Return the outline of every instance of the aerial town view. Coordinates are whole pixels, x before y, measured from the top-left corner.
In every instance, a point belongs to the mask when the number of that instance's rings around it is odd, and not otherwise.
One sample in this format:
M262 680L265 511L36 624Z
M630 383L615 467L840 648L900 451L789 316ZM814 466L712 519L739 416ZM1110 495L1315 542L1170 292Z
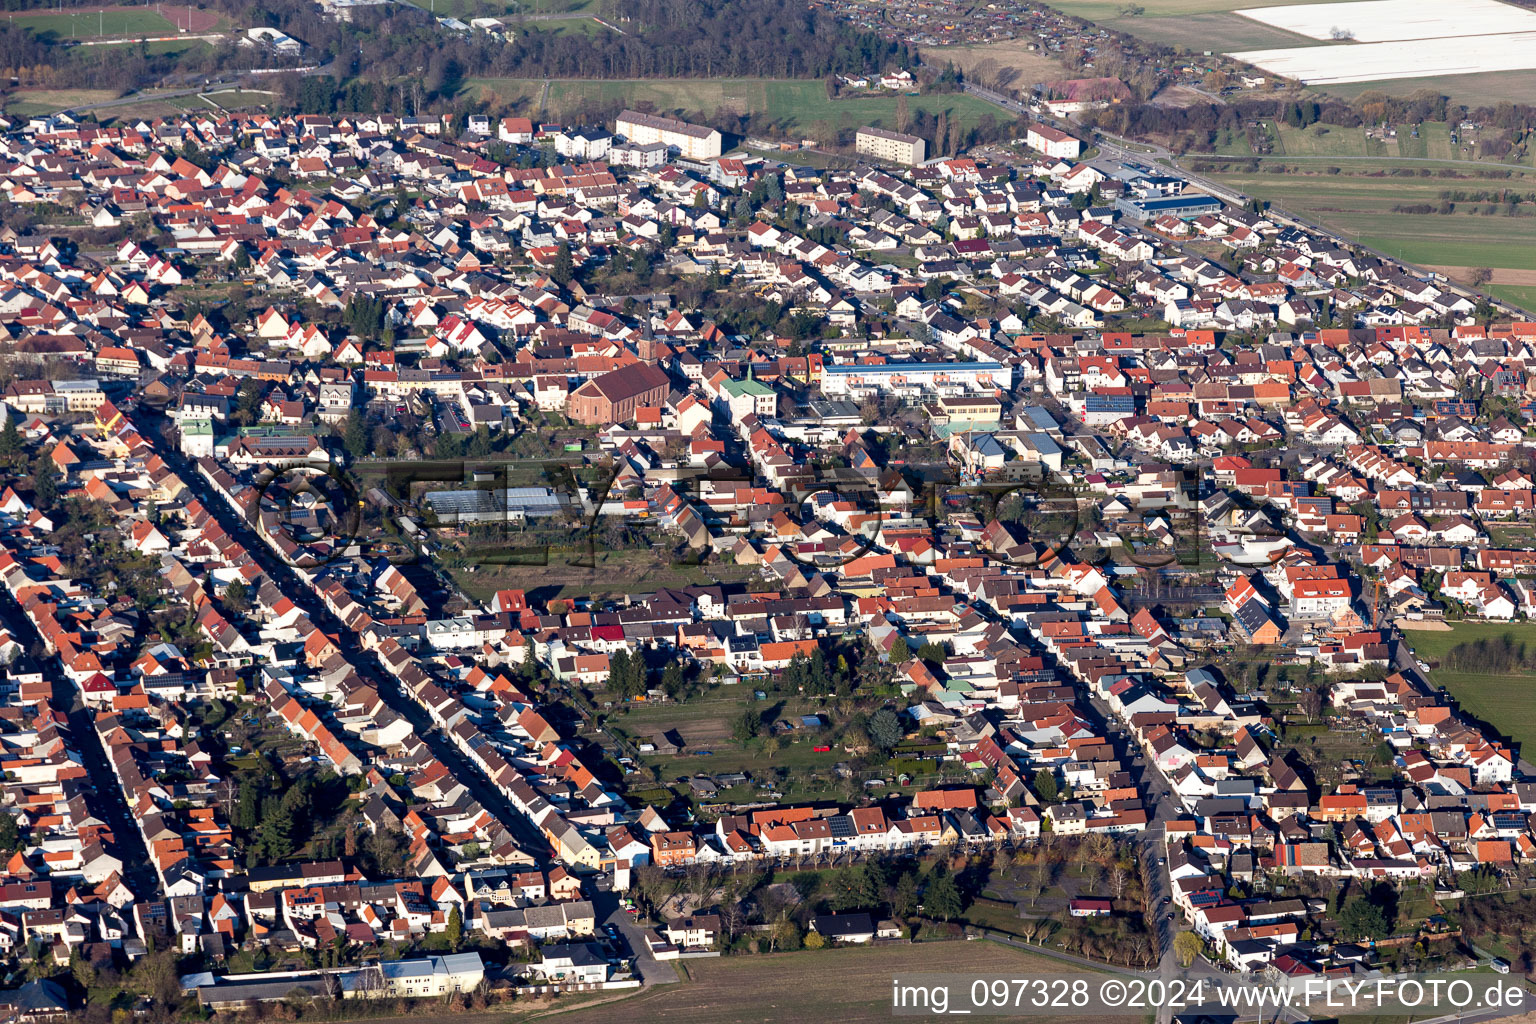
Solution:
M753 1024L992 1016L1100 1024L1536 1023L1536 711L1536 1L1490 0L209 0L183 5L6 0L0 50L0 1024L315 1021Z

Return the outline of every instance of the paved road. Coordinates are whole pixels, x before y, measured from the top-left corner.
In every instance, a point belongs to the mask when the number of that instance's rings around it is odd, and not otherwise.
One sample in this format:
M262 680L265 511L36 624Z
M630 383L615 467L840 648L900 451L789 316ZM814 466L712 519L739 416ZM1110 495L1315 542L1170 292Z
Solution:
M362 649L353 633L334 617L310 587L301 580L295 570L279 559L243 518L239 517L182 455L169 445L156 446L164 459L177 472L223 527L244 546L277 587L325 632L338 638L338 645L348 661L375 688L387 705L407 719L435 755L488 811L494 814L542 863L550 846L542 834L490 783L489 779L450 742L415 700L403 692L395 678L379 666L373 652ZM162 418L134 409L135 422L146 437L158 437Z
M673 963L658 960L652 955L649 944L645 937L645 931L621 905L617 894L606 888L599 888L590 895L599 926L612 924L621 932L634 958L635 969L646 989L655 985L678 983L680 979Z

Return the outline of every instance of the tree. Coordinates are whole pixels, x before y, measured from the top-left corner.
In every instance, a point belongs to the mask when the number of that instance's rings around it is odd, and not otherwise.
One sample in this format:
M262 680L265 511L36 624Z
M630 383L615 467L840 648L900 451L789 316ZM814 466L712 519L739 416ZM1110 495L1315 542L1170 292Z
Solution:
M39 458L34 468L34 505L45 512L52 509L57 502L59 493L57 476L52 462L45 456Z
M957 884L945 865L941 861L933 868L928 877L923 900L924 912L930 917L943 921L949 921L963 912L963 901Z
M1322 712L1324 704L1324 695L1322 686L1312 686L1303 690L1300 697L1300 707L1310 722L1315 722Z
M1059 798L1059 787L1054 773L1049 768L1040 768L1034 778L1034 789L1040 800L1045 803L1055 803Z
M932 641L927 641L920 646L916 653L917 657L927 663L932 667L938 667L942 666L947 656L947 652L943 645Z
M456 951L461 947L463 936L463 920L460 908L455 904L450 910L447 922L445 935L451 948Z
M1489 283L1493 276L1493 270L1487 267L1476 267L1471 270L1469 277L1471 284L1475 287L1481 287Z
M571 248L569 242L561 242L549 275L557 284L567 287L575 277L574 263Z
M344 431L343 442L345 448L355 461L365 458L369 452L369 438L366 424L360 410L354 410L349 414Z
M746 708L738 719L733 730L735 738L740 742L747 742L757 737L761 730L762 721L761 714L753 708Z
M1182 931L1175 935L1173 945L1174 951L1180 965L1185 968L1191 967L1195 960L1200 955L1202 948L1202 943L1200 939L1194 932Z
M234 810L231 816L231 823L236 830L247 833L255 829L260 819L260 792L252 781L248 779L241 782Z
M0 458L9 458L20 452L22 444L14 415L7 415L4 427L0 431Z
M1344 904L1337 917L1340 934L1344 939L1355 940L1384 937L1388 932L1390 927L1383 909L1369 897L1365 895L1358 895Z
M878 901L878 885L865 865L856 865L844 869L837 875L829 901L833 911L872 908Z
M906 664L912 657L910 646L904 637L898 636L891 648L890 655L890 661L894 664Z
M898 714L892 709L882 707L870 715L865 725L865 730L873 744L885 752L890 752L901 740L903 732Z
M0 812L0 851L10 852L19 849L21 845L20 831L15 817L5 812Z
M816 950L822 949L826 943L824 938L819 932L811 931L805 936L803 944L807 949Z
M247 585L241 580L230 584L226 590L224 600L226 607L235 612L242 614L249 610L249 591Z
M294 816L292 810L279 803L263 817L259 831L258 845L262 854L271 861L280 860L290 855L293 851Z
M915 872L905 870L898 880L891 895L890 904L893 915L898 918L906 918L910 915L917 904L918 896L917 878Z
M896 131L903 133L907 132L910 122L910 117L906 93L902 93L897 96L896 113Z

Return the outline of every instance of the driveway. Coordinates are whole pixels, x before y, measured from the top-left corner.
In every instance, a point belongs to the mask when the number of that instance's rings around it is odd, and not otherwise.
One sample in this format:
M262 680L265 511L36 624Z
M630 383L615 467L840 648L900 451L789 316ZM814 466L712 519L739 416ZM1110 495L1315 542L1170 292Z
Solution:
M618 928L633 954L635 970L642 982L642 986L648 988L654 985L677 983L680 979L672 963L657 960L651 953L650 946L645 937L645 931L620 904L619 895L610 890L598 889L590 895L599 928L611 924Z

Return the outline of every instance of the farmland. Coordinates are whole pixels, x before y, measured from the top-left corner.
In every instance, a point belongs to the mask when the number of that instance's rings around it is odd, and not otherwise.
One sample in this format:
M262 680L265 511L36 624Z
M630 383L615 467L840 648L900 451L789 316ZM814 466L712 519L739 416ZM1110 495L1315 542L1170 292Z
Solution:
M1515 71L1499 74L1454 74L1403 80L1334 84L1321 91L1350 101L1369 91L1379 91L1406 96L1417 90L1424 89L1449 96L1450 102L1470 106L1493 105L1501 101L1528 102L1536 92L1536 71Z
M1380 70L1364 70L1372 51L1366 45L1331 39L1335 20L1327 9L1370 10L1354 0L1325 0L1301 6L1287 0L1247 2L1240 0L1049 0L1050 6L1110 29L1195 54L1211 49L1234 54L1306 48L1313 53L1309 59L1337 64L1336 80L1310 87L1349 100L1370 89L1405 96L1419 89L1433 89L1469 106L1527 101L1536 89L1536 70L1528 70L1526 48L1510 38L1517 26L1505 27L1495 19L1500 35L1489 36L1476 46L1455 43L1453 36L1465 36L1477 26L1462 30L1459 4L1442 39L1428 41L1439 53L1439 66L1431 67L1418 50L1407 62L1384 50ZM1358 19L1357 38L1391 30L1382 26L1401 25L1405 18L1382 17ZM1482 0L1478 9L1520 11L1508 5ZM1511 51L1497 73L1481 73L1495 70L1494 60L1501 48ZM1286 18L1269 13L1294 9L1303 12ZM1351 50L1350 54L1326 52L1334 48ZM1485 26L1490 15L1484 12L1479 23ZM1403 77L1406 68L1416 77ZM1366 73L1378 76L1367 82Z
M543 116L568 117L589 110L649 104L655 111L694 117L705 121L732 116L761 115L785 134L806 133L819 121L846 130L869 124L894 128L897 102L895 95L858 95L829 100L823 82L761 79L659 79L655 80L555 80L550 83ZM524 79L476 78L465 81L464 94L532 113L541 91L541 82ZM965 126L973 126L985 116L1001 117L1000 111L986 102L964 94L909 96L909 110L934 114L947 110Z
M1306 37L1232 13L1238 9L1272 6L1266 2L1249 3L1238 0L1149 0L1129 3L1124 0L1048 0L1049 5L1068 14L1095 22L1109 29L1141 37L1151 42L1197 52L1212 48L1224 51L1304 45L1310 41ZM1129 16L1124 12L1137 7L1142 13Z
M1350 41L1350 46L1312 46L1235 53L1238 57L1280 75L1309 83L1324 84L1425 77L1452 72L1525 70L1536 66L1536 14L1495 0L1463 0L1451 9L1438 0L1359 0L1331 5L1300 4L1244 10L1243 15L1314 41ZM1457 41L1475 37L1475 45Z
M975 46L947 47L929 52L928 59L940 66L945 62L951 62L971 79L996 88L1026 91L1034 84L1067 76L1066 69L1059 61L1022 41L1012 40Z
M840 748L820 753L813 748L826 743L824 735L802 729L780 736L775 750L764 749L764 738L743 742L734 738L733 731L743 712L750 709L782 721L798 721L799 716L812 714L819 709L808 701L755 701L750 683L718 688L685 703L636 704L610 718L610 728L626 733L637 745L673 729L685 742L679 755L645 755L642 764L656 768L665 783L685 774L748 771L757 779L769 779L776 768L791 772L803 790L809 785L819 796L830 782L830 770L835 762L848 757ZM813 772L827 776L819 781L810 777Z
M619 597L634 593L648 593L659 587L678 587L719 582L741 582L756 574L752 567L715 563L703 566L673 563L665 550L596 550L595 568L573 563L586 561L587 547L578 544L562 549L549 549L547 564L458 566L449 568L457 586L472 600L484 602L501 589L523 589L544 599L579 596Z
M1466 178L1390 176L1364 162L1356 166L1345 166L1336 174L1215 173L1212 177L1244 193L1262 198L1341 232L1345 236L1402 259L1421 264L1473 266L1527 270L1536 269L1536 217L1483 215L1486 204L1459 203L1452 213L1408 214L1393 211L1393 206L1427 204L1438 208L1442 191L1532 187L1536 177L1522 175L1509 179L1478 179L1465 167L1457 168Z
M976 974L1063 970L1060 963L1032 953L987 942L935 942L868 948L853 948L687 961L689 982L656 988L617 1003L561 1015L563 1024L604 1024L618 1018L638 1024L713 1024L719 1022L779 1024L785 1021L835 1020L845 1024L891 1020L891 976L916 971ZM1072 1024L1073 1018L1052 1018Z
M1496 675L1482 672L1453 671L1435 668L1430 673L1431 683L1445 686L1467 713L1487 723L1521 745L1523 751L1536 752L1536 701L1531 700L1536 691L1536 671ZM1440 661L1456 646L1474 641L1506 638L1515 644L1524 644L1536 660L1536 625L1524 624L1457 623L1448 631L1415 631L1407 634L1407 640L1420 659L1427 663Z

